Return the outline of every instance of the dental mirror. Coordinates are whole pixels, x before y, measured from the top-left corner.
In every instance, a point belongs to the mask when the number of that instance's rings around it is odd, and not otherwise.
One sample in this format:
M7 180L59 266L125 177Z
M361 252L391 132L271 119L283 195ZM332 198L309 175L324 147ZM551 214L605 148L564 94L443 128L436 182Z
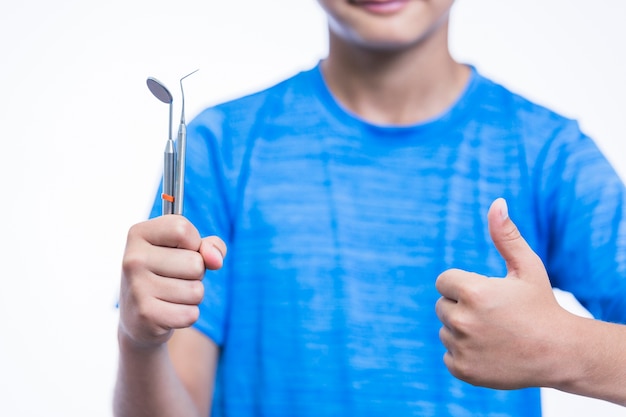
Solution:
M159 81L153 77L149 77L146 82L149 89L155 97L164 103L169 104L169 131L168 136L171 140L172 136L172 115L173 109L172 105L173 101L173 97L167 88Z
M172 96L168 89L159 81L154 78L150 77L147 80L147 85L150 90L154 96L164 103L171 104L173 100Z

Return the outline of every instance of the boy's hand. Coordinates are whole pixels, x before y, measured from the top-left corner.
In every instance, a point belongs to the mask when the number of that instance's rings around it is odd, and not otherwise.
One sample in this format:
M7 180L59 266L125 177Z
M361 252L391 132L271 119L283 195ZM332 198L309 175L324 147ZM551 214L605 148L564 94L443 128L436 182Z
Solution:
M189 327L197 320L199 313L198 306L203 299L204 291L202 280L206 269L220 269L227 249L224 242L216 237L201 238L196 228L184 216L174 215L166 215L133 226L129 231L123 261L120 297L120 335L126 336L136 347L153 347L165 343L170 337L174 329Z
M508 272L505 278L495 279L469 272L453 269L447 270L438 277L436 287L443 297L436 303L436 312L443 324L439 335L447 350L443 360L453 375L472 384L502 389L512 389L524 387L545 385L549 380L558 357L553 341L558 339L569 314L558 305L542 262L523 239L514 223L509 219L506 203L502 198L492 204L488 214L489 228L493 242L505 261Z

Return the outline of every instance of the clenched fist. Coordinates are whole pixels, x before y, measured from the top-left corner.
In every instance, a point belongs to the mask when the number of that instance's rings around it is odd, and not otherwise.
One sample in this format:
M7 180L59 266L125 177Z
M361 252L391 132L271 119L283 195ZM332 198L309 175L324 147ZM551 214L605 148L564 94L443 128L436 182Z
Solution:
M226 252L226 247L223 241L215 236L202 239L197 230L185 217L177 215L166 215L133 226L129 231L123 261L120 298L120 335L125 337L137 347L151 347L161 345L169 339L174 329L189 327L197 320L199 313L198 306L203 299L204 291L202 280L206 269L220 269Z

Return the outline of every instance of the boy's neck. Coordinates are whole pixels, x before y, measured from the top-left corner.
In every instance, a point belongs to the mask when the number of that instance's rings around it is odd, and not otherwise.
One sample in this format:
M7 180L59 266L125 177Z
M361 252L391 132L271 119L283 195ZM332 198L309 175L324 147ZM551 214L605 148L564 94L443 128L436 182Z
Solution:
M327 84L335 97L342 105L369 122L384 125L408 125L422 122L438 115L454 103L465 87L470 74L470 68L453 60L447 46L447 31L443 30L426 41L405 50L390 52L366 50L344 42L331 34L329 57L322 64L322 71Z

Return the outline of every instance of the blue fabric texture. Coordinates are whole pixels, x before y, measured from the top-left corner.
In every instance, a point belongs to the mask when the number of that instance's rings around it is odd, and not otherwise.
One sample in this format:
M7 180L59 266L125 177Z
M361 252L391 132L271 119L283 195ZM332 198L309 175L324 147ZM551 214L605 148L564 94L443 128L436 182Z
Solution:
M528 101L489 80L472 68L472 77L459 99L442 115L417 125L399 127L372 125L342 108L332 97L318 65L264 91L205 110L189 124L185 213L203 235L220 235L230 247L223 270L206 272L206 294L196 327L222 347L213 410L214 416L405 416L470 417L540 416L539 389L504 391L473 387L456 379L445 369L434 305L439 296L433 283L441 272L453 266L492 276L506 276L506 268L488 235L486 213L494 198L505 197L511 216L548 269L552 285L573 293L598 319L626 323L626 251L625 192L623 184L593 141L581 132L577 123ZM158 198L152 216L161 213Z

